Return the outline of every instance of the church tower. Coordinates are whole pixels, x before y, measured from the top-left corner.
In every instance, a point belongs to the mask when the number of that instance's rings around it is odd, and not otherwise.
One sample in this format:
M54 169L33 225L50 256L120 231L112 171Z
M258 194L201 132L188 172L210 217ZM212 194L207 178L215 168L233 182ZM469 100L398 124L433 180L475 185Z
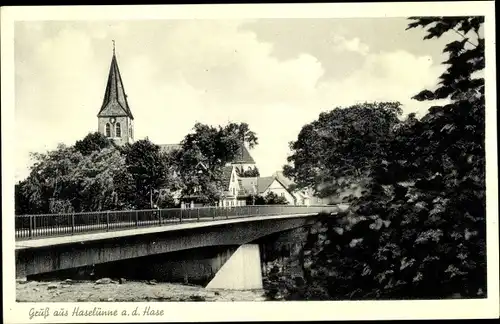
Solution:
M133 142L133 121L134 119L128 104L123 84L116 59L114 41L113 42L113 54L106 88L102 106L97 116L98 118L98 132L115 141L116 144L122 145Z

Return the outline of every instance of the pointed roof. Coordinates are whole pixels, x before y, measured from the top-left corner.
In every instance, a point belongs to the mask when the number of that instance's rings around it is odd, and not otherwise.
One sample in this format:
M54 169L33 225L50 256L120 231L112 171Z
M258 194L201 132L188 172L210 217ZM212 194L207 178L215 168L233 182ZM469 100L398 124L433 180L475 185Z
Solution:
M221 179L224 187L227 188L228 188L231 181L231 175L232 177L234 167L232 166L226 166L222 167L222 172Z
M113 51L113 55L110 68L107 84L102 106L97 116L100 117L111 117L126 116L132 119L134 119L128 104L127 99L118 66L115 53Z
M243 142L241 142L236 155L231 163L236 164L255 164L255 162Z
M241 178L241 183L243 187L247 193L252 193L261 194L265 192L273 182L273 181L277 179L273 176L269 176L271 177L253 177Z
M275 176L287 189L291 187L290 186L295 184L294 181L288 178L284 175L282 171L277 171L273 174L274 178Z

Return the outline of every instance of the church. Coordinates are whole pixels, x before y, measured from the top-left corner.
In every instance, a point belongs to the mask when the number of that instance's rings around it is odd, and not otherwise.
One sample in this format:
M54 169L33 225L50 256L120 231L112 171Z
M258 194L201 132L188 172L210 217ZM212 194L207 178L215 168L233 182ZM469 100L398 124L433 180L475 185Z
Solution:
M291 192L283 180L276 176L266 177L248 177L244 178L239 175L244 171L256 168L256 164L247 147L242 143L236 155L235 159L223 168L223 176L224 190L223 195L217 206L223 207L240 206L245 206L248 198L254 195L264 195L271 191L285 198L290 205L301 204L297 197L297 193ZM123 145L134 142L134 118L128 102L118 65L114 45L113 43L113 54L102 105L97 115L98 121L98 132L113 140L118 145ZM183 209L201 206L195 202L197 197L181 197L179 193L176 198ZM180 148L180 144L159 144L160 150L164 152L170 152Z

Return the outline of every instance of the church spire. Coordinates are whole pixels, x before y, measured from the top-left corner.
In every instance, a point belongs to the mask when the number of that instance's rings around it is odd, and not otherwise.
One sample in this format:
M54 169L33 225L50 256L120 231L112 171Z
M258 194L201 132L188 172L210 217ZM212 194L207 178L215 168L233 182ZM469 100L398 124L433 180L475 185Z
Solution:
M109 74L102 106L97 116L100 117L117 117L122 116L134 119L128 104L127 99L118 66L115 53L115 42L113 39L113 54Z

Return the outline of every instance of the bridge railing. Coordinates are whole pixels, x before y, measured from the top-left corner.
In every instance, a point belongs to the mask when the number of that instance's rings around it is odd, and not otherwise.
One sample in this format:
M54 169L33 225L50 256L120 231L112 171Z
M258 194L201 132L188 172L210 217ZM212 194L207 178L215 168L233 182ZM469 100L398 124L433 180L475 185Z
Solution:
M339 209L335 206L304 206L282 205L252 205L248 206L220 207L202 207L183 209L177 208L146 210L109 211L78 213L47 214L35 215L15 215L15 235L18 240L25 239L67 235L135 228L176 224L187 222L200 222L242 217L305 214L325 212L334 212Z

